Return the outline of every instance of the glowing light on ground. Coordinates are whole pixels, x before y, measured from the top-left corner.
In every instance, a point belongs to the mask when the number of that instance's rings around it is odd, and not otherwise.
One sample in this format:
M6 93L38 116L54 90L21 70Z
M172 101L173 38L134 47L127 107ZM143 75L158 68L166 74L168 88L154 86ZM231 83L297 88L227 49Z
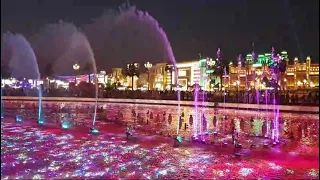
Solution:
M222 179L239 178L252 179L263 178L300 178L304 179L317 178L319 173L318 164L311 163L304 161L285 163L288 160L281 160L281 157L274 159L261 156L245 157L240 160L234 157L233 153L223 152L196 147L182 147L176 148L172 147L172 140L162 144L155 139L152 146L147 146L145 140L135 142L128 142L120 135L108 136L108 132L104 133L100 132L99 136L91 136L87 133L76 131L57 131L57 128L43 128L39 127L34 123L22 123L6 122L6 120L1 122L2 139L1 140L1 165L2 179L62 179L69 178L73 179L82 178L102 178L115 179L119 178L130 179L154 179L163 178L167 179L198 178Z

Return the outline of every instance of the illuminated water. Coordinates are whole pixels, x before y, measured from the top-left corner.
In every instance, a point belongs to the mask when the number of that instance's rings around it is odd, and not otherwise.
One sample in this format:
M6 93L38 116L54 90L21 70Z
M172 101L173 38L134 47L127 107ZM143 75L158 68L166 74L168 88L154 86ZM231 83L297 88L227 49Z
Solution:
M23 78L36 80L40 80L40 75L36 58L35 54L29 42L25 38L22 34L5 33L2 37L3 44L2 53L5 53L4 57L8 57L1 60L3 64L7 64L10 71L10 76L17 79L23 79ZM39 115L41 114L42 96L39 89ZM1 105L1 116L3 116L3 105ZM2 86L1 88L1 98L2 96Z

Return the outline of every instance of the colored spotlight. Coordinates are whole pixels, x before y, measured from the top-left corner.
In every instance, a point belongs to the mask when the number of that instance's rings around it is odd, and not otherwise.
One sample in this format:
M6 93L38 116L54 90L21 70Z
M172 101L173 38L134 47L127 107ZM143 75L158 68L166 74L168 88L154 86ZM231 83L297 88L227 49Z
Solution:
M97 130L97 129L93 127L91 128L90 129L91 134L97 135L98 133L99 135L99 130Z
M183 140L183 138L179 136L177 136L176 139L180 144Z
M45 121L43 117L41 116L38 120L38 124L42 124L40 125L44 124Z
M69 129L70 127L70 123L65 121L64 122L63 121L61 125L63 129Z
M22 116L20 115L16 115L16 122L22 122L23 120Z

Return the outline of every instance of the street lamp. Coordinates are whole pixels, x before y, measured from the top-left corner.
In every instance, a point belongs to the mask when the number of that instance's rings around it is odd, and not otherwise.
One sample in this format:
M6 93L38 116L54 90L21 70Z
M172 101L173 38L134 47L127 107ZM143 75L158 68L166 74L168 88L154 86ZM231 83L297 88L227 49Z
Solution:
M148 62L144 64L145 68L147 69L148 77L148 92L150 90L149 86L150 82L149 75L150 77L150 71L149 70L152 66L152 64Z
M77 63L73 65L73 69L76 71L78 71L80 69L80 65L78 65ZM76 77L76 73L75 76L75 85L76 83L76 79L77 81Z
M207 59L207 65L210 67L214 66L216 62L217 61L214 61L211 57L208 61Z

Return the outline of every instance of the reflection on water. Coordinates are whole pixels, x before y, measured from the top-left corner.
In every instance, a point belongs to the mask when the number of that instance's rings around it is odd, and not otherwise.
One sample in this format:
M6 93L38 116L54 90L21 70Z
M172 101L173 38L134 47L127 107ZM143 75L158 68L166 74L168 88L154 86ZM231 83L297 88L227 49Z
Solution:
M140 124L140 127L144 127L158 133L165 135L174 135L178 121L177 106L161 105L129 104L103 103L98 103L98 119L97 123L100 124L108 120L133 124ZM233 132L232 125L239 132L240 136L266 136L271 137L270 129L274 126L271 120L273 116L272 112L225 109L201 108L201 112L205 115L207 129L209 133L218 132L219 136L215 139L223 139ZM319 115L315 114L280 113L280 138L300 140L307 138L312 142L318 141L319 119ZM43 107L43 112L49 121L58 123L68 113L77 125L84 125L88 126L92 123L94 110L94 104L89 102L44 102ZM16 114L17 112L26 116L24 119L32 119L37 110L37 103L25 101L21 102L13 101L4 101L6 110L10 114ZM192 124L196 120L190 120L190 117L196 117L194 108L190 107L181 107L182 114L180 127L182 136L187 137L191 137ZM268 125L266 119L268 119Z

